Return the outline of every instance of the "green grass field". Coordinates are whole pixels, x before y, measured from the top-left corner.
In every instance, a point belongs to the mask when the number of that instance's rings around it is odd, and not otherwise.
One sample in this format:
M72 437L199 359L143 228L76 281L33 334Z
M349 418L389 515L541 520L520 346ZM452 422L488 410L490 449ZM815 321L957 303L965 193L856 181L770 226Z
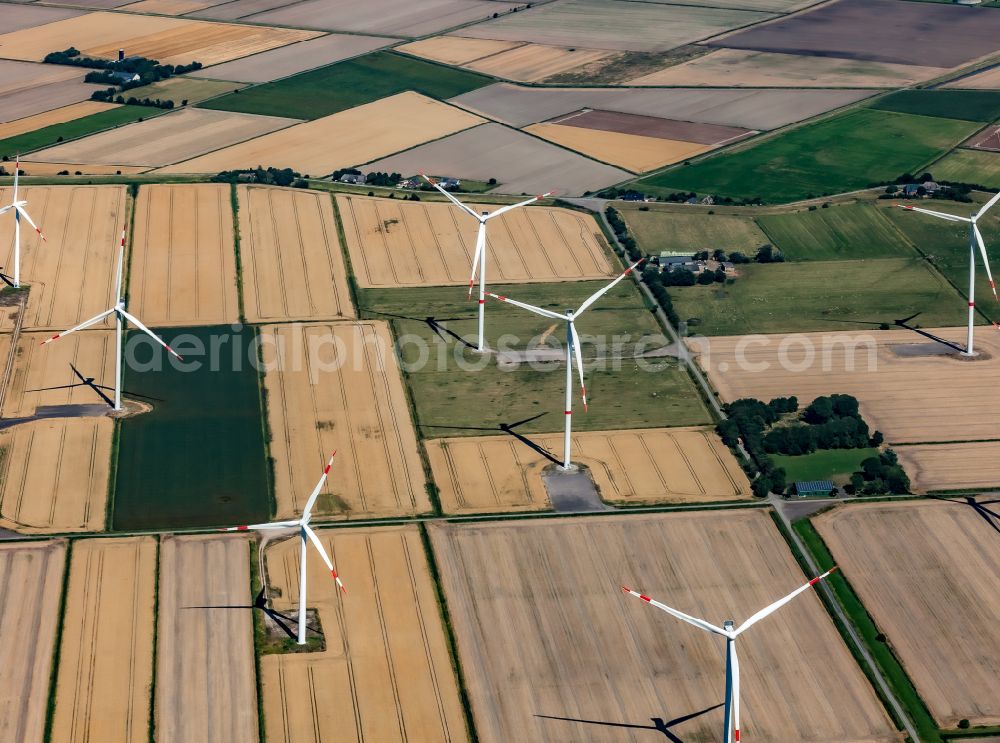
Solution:
M920 258L860 261L800 262L764 265L754 264L740 267L742 275L731 285L674 287L669 290L676 310L682 320L698 319L689 331L703 335L723 335L864 329L870 326L843 324L848 320L887 322L921 311L921 325L928 327L961 325L965 315L965 302L949 284Z
M56 124L12 137L0 141L0 157L9 157L12 161L17 153L23 154L57 144L62 141L82 137L99 131L134 122L142 118L150 118L165 112L159 109L142 106L120 106L63 123Z
M798 128L738 151L713 157L652 176L637 182L636 187L642 190L647 186L740 198L759 198L766 203L782 203L814 196L830 195L863 188L873 183L891 181L903 173L917 170L954 147L978 128L971 122L866 109L861 109Z
M641 249L646 253L655 255L663 251L687 251L694 252L719 249L729 252L738 251L751 257L760 246L770 241L750 218L734 215L708 214L701 212L680 213L654 210L644 211L623 208L619 210Z
M969 238L967 225L899 209L886 208L884 213L907 238L933 259L934 266L958 287L962 297L966 296L968 282ZM995 278L1000 281L1000 208L994 207L979 223ZM1000 304L994 301L977 249L976 253L977 277L976 292L977 308L993 321L1000 321ZM977 195L976 203L969 204L932 200L926 200L920 203L920 207L942 212L968 216L979 208L984 200L983 196ZM921 323L926 327L930 327L930 323L922 318Z
M190 328L173 328L157 332L190 360L203 362L200 370L184 372L166 363L161 371L126 368L124 388L134 393L156 397L152 412L123 420L121 425L113 510L113 527L119 529L230 525L266 520L269 514L268 478L257 372L248 362L248 352L256 333L250 328L235 334L229 326ZM242 348L242 371L233 369L232 340L221 346L221 368L213 371L207 357L197 357L178 337L195 338L208 348L212 336L235 338ZM148 362L151 354L145 345L134 352L138 363ZM164 358L159 349L152 358Z
M876 101L870 108L876 110L889 111L950 119L958 119L983 123L988 123L1000 117L1000 91L983 91L973 90L920 89L894 92Z
M819 450L809 454L796 456L778 455L770 455L776 466L785 469L788 482L822 480L831 480L840 485L845 484L852 473L859 470L861 460L878 455L878 450L873 448L863 448L861 449L841 449Z
M934 164L932 170L935 177L941 180L977 184L995 189L1000 189L1000 153L966 149L956 149Z
M455 69L390 52L376 52L365 56L331 65L214 99L204 104L206 108L306 119L315 119L408 90L412 90L434 98L447 99L491 83L493 79L477 74Z
M869 203L849 203L811 211L805 210L779 214L758 216L757 222L776 247L780 249L788 260L847 260L871 258L912 257L914 252L879 209Z

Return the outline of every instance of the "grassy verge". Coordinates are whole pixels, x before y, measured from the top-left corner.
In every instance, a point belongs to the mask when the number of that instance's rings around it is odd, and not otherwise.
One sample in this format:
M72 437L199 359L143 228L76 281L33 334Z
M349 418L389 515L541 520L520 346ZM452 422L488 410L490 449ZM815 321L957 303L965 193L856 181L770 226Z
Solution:
M52 732L56 702L58 671L60 663L62 639L65 621L65 616L72 557L73 540L68 540L67 542L58 609L58 619L55 634L51 669L50 673L43 740L48 743L52 740ZM27 631L32 628L23 628Z
M149 693L148 735L149 743L156 743L155 726L155 714L156 674L158 655L159 605L159 570L161 550L161 538L158 534L156 537L155 574L153 602L152 669Z
M234 182L230 189L234 241L235 263L236 279L238 299L238 318L241 323L246 323L245 312L243 278L241 252L241 235L239 221L239 206L237 186Z
M22 154L48 147L67 141L80 138L101 131L155 116L160 114L158 109L142 106L120 106L70 121L45 127L8 138L0 141L0 157L14 158L18 153Z
M788 481L832 480L843 485L853 472L860 470L860 464L863 459L877 455L879 450L872 448L838 449L818 450L809 454L794 456L772 454L771 458L775 466L785 469Z
M265 715L263 703L262 682L260 658L262 653L263 640L266 636L261 612L252 609L254 656L257 705L258 733L259 739L262 743L266 740L265 725ZM256 539L251 539L249 553L250 595L255 597L259 589L263 587L263 578L259 573L257 560L259 547ZM152 739L149 743L154 743Z

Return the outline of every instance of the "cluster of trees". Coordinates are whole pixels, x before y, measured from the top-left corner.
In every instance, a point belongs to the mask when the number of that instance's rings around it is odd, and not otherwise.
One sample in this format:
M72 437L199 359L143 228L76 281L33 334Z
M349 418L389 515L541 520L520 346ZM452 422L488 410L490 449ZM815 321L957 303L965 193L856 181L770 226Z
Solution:
M856 398L849 395L832 395L818 398L801 414L801 422L772 428L762 437L765 452L792 455L808 454L819 449L847 449L881 445L884 436L878 431L871 434L867 424L860 415Z
M929 194L924 186L920 185L917 190L917 197L923 197L928 196L933 199L948 200L965 203L973 201L969 193L974 190L992 191L993 189L983 185L960 182L944 181L937 181L938 189ZM931 172L925 172L919 175L904 173L892 182L873 184L869 187L885 186L885 191L878 199L890 199L907 198L899 187L908 184L921 184L935 181Z
M629 232L627 225L617 210L610 206L607 206L605 213L606 218L618 240L624 247L630 260L633 262L640 260L642 255L633 236Z
M657 302L663 310L672 325L677 326L680 324L680 319L672 303L672 300L662 281L666 275L661 274L658 268L649 266L645 268L641 276L643 282L647 285Z
M595 193L597 197L608 199L621 199L631 201L644 201L648 199L654 199L659 202L678 203L684 203L694 199L700 201L701 197L695 192L686 192L680 191L654 197L645 193L631 188L621 189L612 187ZM750 206L764 204L763 200L760 196L744 199L734 199L726 196L712 195L712 203L731 206ZM590 191L584 194L589 195Z
M80 51L73 47L64 50L50 53L43 60L47 63L82 67L102 71L87 74L85 82L113 83L114 79L110 77L110 73L123 72L139 75L142 80L124 85L123 89L149 84L154 82L201 69L202 63L195 61L187 65L160 64L157 60L136 56L120 60L110 60L80 56Z
M366 183L372 185L388 187L395 187L403 178L400 173L395 173L376 172L367 174Z
M754 261L761 264L774 263L780 263L785 261L784 255L770 244L763 244L757 251L754 257Z
M761 498L772 492L782 492L787 488L786 474L783 468L777 467L764 449L763 442L764 432L784 416L798 410L798 399L794 396L774 399L767 403L751 398L740 399L726 405L725 409L728 417L717 425L717 431L724 442L733 449L742 442L747 452L756 464L759 474L752 484L754 494Z
M289 168L280 169L272 167L263 168L259 165L253 169L240 169L220 172L210 179L214 182L224 182L233 183L245 181L268 185L287 186L292 186L300 188L308 188L308 182L302 179L299 173Z
M890 449L874 457L867 458L861 462L861 471L852 474L850 484L845 487L846 492L853 494L857 493L865 495L898 494L904 494L909 493L910 485L909 479L899 462L895 452Z
M175 108L175 102L171 99L154 99L146 97L140 99L133 96L127 98L120 94L116 96L116 92L115 88L106 88L108 89L92 91L91 100L109 102L113 101L120 104L147 106L152 107L169 110ZM181 105L187 105L187 100L183 100Z

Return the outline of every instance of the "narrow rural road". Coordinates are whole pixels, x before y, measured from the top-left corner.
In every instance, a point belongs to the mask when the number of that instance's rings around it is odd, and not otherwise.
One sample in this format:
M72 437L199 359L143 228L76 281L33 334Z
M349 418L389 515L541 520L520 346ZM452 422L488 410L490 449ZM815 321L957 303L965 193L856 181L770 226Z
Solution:
M839 602L828 582L820 582L817 587L822 590L837 618L845 628L855 651L864 659L881 694L891 707L896 719L900 721L911 741L919 743L921 740L912 721L900 702L849 618ZM790 537L799 553L803 556L812 575L817 575L821 572L807 548L798 535L792 528L791 522L785 511L785 503L781 497L771 494L769 501L782 520Z

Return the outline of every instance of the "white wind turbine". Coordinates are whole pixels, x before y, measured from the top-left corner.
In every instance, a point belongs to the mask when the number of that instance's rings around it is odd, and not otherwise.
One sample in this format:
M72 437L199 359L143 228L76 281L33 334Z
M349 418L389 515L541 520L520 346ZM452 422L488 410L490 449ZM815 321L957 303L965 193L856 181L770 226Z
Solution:
M424 179L442 193L452 202L479 222L469 287L469 297L471 298L478 268L479 281L478 351L483 352L484 346L485 302L487 252L486 223L492 219L514 209L533 203L550 195L551 191L546 193L518 203L502 207L491 212L484 212L478 214L425 174L421 174Z
M126 311L123 290L123 267L125 240L125 231L123 230L121 238L117 271L116 294L117 300L113 307L82 323L66 331L59 333L44 341L41 345L50 343L73 332L87 328L101 321L108 316L114 315L116 320L115 392L114 405L114 411L121 411L122 369L123 320L127 320L152 338L178 359L183 359L180 355L136 318Z
M736 638L750 627L779 609L838 569L834 567L808 582L791 593L754 614L737 628L733 620L726 620L721 628L701 619L693 617L652 599L645 595L626 587L622 587L623 592L637 597L677 618L698 628L726 638L727 645L726 656L726 681L724 727L724 743L740 742L740 678L739 663L735 645Z
M522 308L539 315L566 322L566 378L564 447L563 470L569 470L571 466L572 393L572 374L574 355L577 364L581 387L581 395L585 410L587 410L587 402L583 371L583 361L579 338L575 325L575 320L601 297L643 262L641 260L633 264L610 283L583 302L576 311L569 310L563 314L514 300L505 296L489 293L490 297Z
M14 270L13 283L15 288L20 287L20 218L23 216L45 242L46 239L40 228L33 222L26 210L27 200L18 200L19 160L19 155L16 160L13 187L12 203L0 209L0 215L13 209L15 221L14 256Z
M223 529L223 531L274 530L298 527L301 545L300 554L300 582L297 644L302 645L306 643L307 541L311 541L327 566L340 589L346 594L346 589L336 571L331 560L317 535L309 525L311 518L311 511L328 476L336 451L334 451L327 463L321 477L310 496L300 519L250 525L244 525Z
M996 286L991 273L984 241L977 224L979 219L1000 200L1000 193L997 193L977 212L968 218L907 205L896 205L904 209L931 215L944 220L956 222L964 222L969 224L969 278L968 301L968 321L966 350L963 355L970 356L975 355L973 347L975 310L975 251L978 246L995 300L998 299Z

